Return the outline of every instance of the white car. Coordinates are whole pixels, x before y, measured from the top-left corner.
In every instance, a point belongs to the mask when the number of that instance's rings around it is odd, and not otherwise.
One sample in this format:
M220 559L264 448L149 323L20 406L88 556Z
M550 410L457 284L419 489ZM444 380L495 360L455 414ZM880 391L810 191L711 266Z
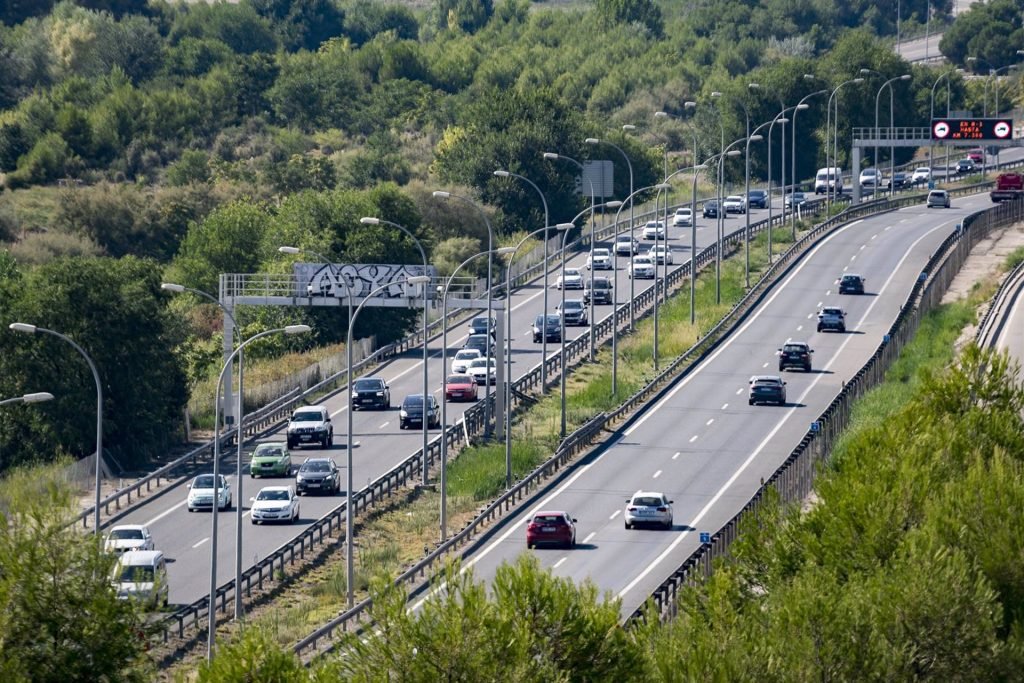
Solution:
M215 495L214 484L214 476L210 474L204 474L196 476L190 485L187 497L187 507L189 512L193 512L198 509L212 509ZM229 481L223 475L219 475L220 481L217 491L217 501L218 509L222 510L231 509L232 497Z
M725 213L746 213L746 201L742 196L736 195L729 195L723 201L723 206Z
M919 167L914 169L911 179L911 183L914 184L927 183L931 181L932 176L931 169L927 167Z
M627 268L627 277L631 278L646 279L653 279L655 276L655 264L652 258L648 256L635 256Z
M118 525L110 529L105 538L104 547L106 552L119 553L136 550L155 550L155 545L150 530L144 525L132 524Z
M595 248L592 255L587 257L586 266L588 270L592 269L599 270L612 269L612 260L610 251L606 248Z
M451 374L465 374L471 361L482 356L480 349L462 349L457 352L451 364Z
M642 231L642 236L644 240L665 240L666 234L665 225L663 221L648 221L645 225Z
M560 290L563 289L583 289L583 276L578 268L565 268L564 275L560 274L556 281L556 288Z
M673 222L673 227L692 227L692 213L691 208L687 207L677 208L674 215Z
M671 249L664 245L655 245L648 251L647 256L653 260L659 265L664 264L671 265L674 263L673 256Z
M639 249L639 244L635 238L634 239L630 233L625 233L618 236L615 243L615 253L621 255L633 255L638 253Z
M251 498L251 524L279 521L292 523L298 520L300 515L299 500L292 486L268 486L261 489L255 497Z
M473 378L478 385L483 385L489 383L493 385L496 383L496 365L494 359L483 358L481 357L471 361L466 373Z
M637 491L631 498L627 499L624 514L624 524L626 529L634 528L638 525L657 525L669 530L673 525L673 510L672 505L673 501L669 500L665 494L658 492Z

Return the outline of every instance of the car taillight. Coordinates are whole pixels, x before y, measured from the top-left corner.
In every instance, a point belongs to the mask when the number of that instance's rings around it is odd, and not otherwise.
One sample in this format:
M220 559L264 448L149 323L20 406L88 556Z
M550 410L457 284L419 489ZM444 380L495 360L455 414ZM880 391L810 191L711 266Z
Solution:
M667 510L667 508L662 506L657 508L657 511L662 512L666 512Z
M628 511L633 512L637 511L637 508L633 506L628 507Z

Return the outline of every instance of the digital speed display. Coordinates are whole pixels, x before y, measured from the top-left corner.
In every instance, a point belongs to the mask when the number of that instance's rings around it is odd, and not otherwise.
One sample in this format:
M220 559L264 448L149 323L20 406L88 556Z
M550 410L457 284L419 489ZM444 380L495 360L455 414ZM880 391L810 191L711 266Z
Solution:
M932 121L931 130L931 139L941 141L974 140L980 141L991 140L1010 140L1013 136L1013 127L1011 119L979 118L981 119L940 119Z

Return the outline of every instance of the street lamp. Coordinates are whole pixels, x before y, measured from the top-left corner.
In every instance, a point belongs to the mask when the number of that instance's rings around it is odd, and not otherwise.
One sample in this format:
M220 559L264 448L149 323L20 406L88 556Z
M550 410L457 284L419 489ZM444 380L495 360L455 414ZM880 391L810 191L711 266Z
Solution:
M772 264L773 254L772 244L773 222L772 181L772 151L771 138L775 123L780 123L783 137L781 145L782 158L780 164L780 183L782 183L783 214L783 224L785 219L785 206L784 201L785 189L784 185L785 149L785 124L789 122L784 113L793 107L785 107L773 118L768 131L768 164L767 168L768 182L768 255L768 263Z
M612 279L613 291L612 358L612 375L611 390L612 396L617 395L617 341L618 337L617 328L617 322L619 306L619 301L617 295L617 287L618 277L616 264L616 276ZM636 195L653 189L661 190L669 186L659 184L638 189L632 192L618 208L613 226L614 230L613 244L617 244L619 234L618 229L620 214L627 201L632 205ZM631 240L630 245L630 262L633 256ZM632 315L632 290L629 307ZM634 278L630 278L631 285Z
M441 295L442 309L441 325L442 329L442 347L441 362L442 366L441 407L441 466L440 483L441 491L440 514L440 539L443 543L447 538L447 465L447 403L444 392L447 373L447 297L450 286L458 272L473 260L481 256L488 256L488 263L492 260L491 256L509 254L515 249L511 247L501 247L497 249L484 251L470 256L457 267L446 280L444 286L438 285L438 290ZM423 419L427 421L427 395L423 399ZM488 356L487 377L485 384L489 386L490 356ZM488 302L490 306L491 282L488 278Z
M19 403L24 403L28 404L42 402L51 400L55 397L47 392L39 392L37 393L33 393L25 394L19 397L15 397L7 399L0 400L0 406Z
M590 252L591 263L593 263L593 256L595 245L595 227L594 220L595 196L593 183L590 178L586 178L590 187L591 199L591 213ZM585 170L583 164L575 159L561 154L550 152L545 152L542 157L547 160L564 160L573 163L580 169L581 179L585 177ZM595 356L595 342L594 335L590 335L589 360L593 363ZM591 289L593 290L594 271L591 267L590 272ZM592 299L589 314L591 320L593 320L594 306ZM564 237L563 235L562 271L564 280ZM564 309L564 286L563 289L562 303ZM563 416L563 438L564 436L564 414ZM563 385L564 383L564 365L563 366ZM563 342L563 355L564 353L564 340ZM562 360L564 364L564 354Z
M483 253L489 253L493 251L494 237L494 232L486 213L477 203L467 198L445 191L433 191L432 196L439 199L456 199L474 208L483 219L488 233L488 252ZM493 314L493 296L492 259L488 257L487 270L487 324L489 330ZM485 399L484 403L485 421L485 436L489 437L491 433L490 383L485 383ZM487 349L486 358L494 358L491 335L487 334ZM442 378L446 375L442 371Z
M506 489L511 488L512 474L511 431L512 395L511 391L512 379L512 355L511 351L512 337L512 306L511 302L512 290L511 270L515 254L530 239L541 232L545 233L545 244L549 225L528 234L514 247L508 260L506 276L506 376L504 391L506 396L505 427L506 483ZM546 329L547 309L545 305L542 332L542 342L546 337ZM546 355L542 350L542 367L546 365ZM554 226L559 231L565 229ZM593 288L590 296L593 300ZM545 295L547 294L545 283Z
M556 224L556 229L564 231L560 250L561 258L561 273L562 285L560 289L560 366L560 395L561 415L560 438L564 439L566 435L566 382L567 362L565 346L565 319L564 315L565 305L565 284L566 252L567 240L571 229L575 227L575 221L588 212L592 214L596 208L617 208L621 206L622 202L614 200L596 205L592 204L590 208L583 210L567 222ZM591 318L591 328L590 333L592 346L594 341L593 326L594 322ZM593 244L593 235L590 242ZM593 293L593 285L590 289Z
M888 86L890 91L890 127L888 135L890 142L890 186L889 190L891 195L894 188L892 187L894 167L894 148L893 133L892 129L894 124L894 96L891 84L898 80L906 81L911 79L911 74L904 74L885 81L879 90L876 96L875 119L876 155L877 157L878 123L878 114L880 97L883 90ZM881 178L880 165L876 161L876 168L879 169L879 181Z
M630 204L630 226L631 230L635 228L634 209L633 196L634 198L634 174L631 161L625 151L617 145L609 141L595 138L587 138L585 142L592 145L596 145L603 142L617 150L623 157L627 164L629 172L629 196L628 200ZM613 305L613 340L617 333L617 320L614 307ZM617 253L613 244L612 254L613 264L613 268L617 271ZM593 323L594 317L594 305L592 296L590 308L590 318ZM631 329L633 325L633 319L632 314L633 310L631 305L630 309ZM593 266L590 270L591 278L591 284L593 284ZM666 164L667 162L667 143L666 145ZM635 126L630 126L630 130L635 129ZM666 241L667 239L667 222L666 224ZM594 241L592 237L592 246Z
M858 84L864 81L861 76L844 81L836 86L830 95L827 105L827 112L825 146L826 169L833 168L838 168L838 139L839 91L848 84ZM839 187L841 180L841 174L837 173L835 182L831 187L826 176L826 216L830 210L833 197L838 201ZM833 142L835 153L832 159L832 164L829 163L829 136L833 123L831 119L832 104L835 99L835 118L834 123L835 131Z
M422 356L423 370L422 374L423 394L427 394L429 389L428 378L428 288L424 285L423 291L422 330L423 343ZM399 224L387 220L374 217L361 217L360 223L366 225L385 225L396 229L402 232L413 241L420 253L423 267L423 275L428 275L428 264L426 254L421 242L410 230ZM427 457L428 437L428 428L424 420L422 432L422 462L421 485L426 486L428 482L428 461ZM351 391L351 381L349 381L349 391Z
M346 438L347 464L346 523L346 542L347 594L349 610L354 606L354 541L353 502L353 452L354 448L353 435L353 417L352 366L353 362L352 349L352 338L355 320L366 303L379 293L399 283L389 282L377 287L369 292L358 305L348 323L346 347L347 362L346 375L348 387L347 433ZM427 275L407 277L403 284L410 285L423 285L425 290L431 278ZM427 404L428 393L425 391L423 396L422 413L423 428L426 434L428 421ZM426 462L426 451L424 447L423 457ZM426 348L426 338L424 338L424 348Z
M743 142L748 138L743 137L736 140L728 144L718 156L718 169L717 178L719 195L723 194L724 176L724 161L726 157L738 156L740 154L739 150L732 150L731 148ZM722 228L720 228L717 236L716 257L716 303L721 303L721 287L720 283L721 277L721 272L722 252L724 244L724 223ZM725 213L720 201L718 209L719 214Z
M527 183L537 192L541 199L544 212L544 221L545 231L549 226L549 212L545 196L538 186L531 180L522 175L505 170L497 170L492 173L498 177L513 177ZM545 317L548 313L549 308L548 295L549 255L548 235L546 231L543 238L544 244L543 307ZM546 362L542 362L541 371L542 386L546 391L547 383L547 371ZM546 347L547 347L546 335L541 336L542 358L547 359ZM511 282L506 281L507 286L511 286Z
M242 491L243 487L242 465L243 457L243 418L244 404L242 400L244 381L243 365L244 365L243 353L238 353L239 381L237 404L237 431L236 435L237 459L236 483L239 500L244 500ZM206 292L174 283L162 283L160 289L174 293L190 292L206 299L216 304L232 322L234 335L241 342L241 329L231 311L216 298ZM236 543L235 584L237 589L241 582L243 537L242 528L242 505L237 505L236 510ZM241 591L236 589L234 599L234 616L236 620L241 619L242 615L242 606Z
M761 124L755 128L753 136L748 134L744 155L745 161L745 187L744 204L745 226L745 236L744 240L745 244L745 288L749 291L750 285L749 275L750 267L750 208L749 204L750 176L750 142L755 142L760 141L764 138L756 132L771 124L770 120Z
M299 324L276 328L259 333L240 343L224 362L216 387L215 404L215 430L213 464L213 484L214 492L211 510L211 560L209 606L209 628L207 648L207 660L212 661L214 650L216 626L216 578L218 538L218 520L220 481L219 463L220 457L220 435L217 428L220 418L221 389L227 372L230 368L236 356L240 355L245 347L256 340L272 334L297 334L310 332L310 325ZM242 403L242 393L240 390L236 401L239 407ZM234 588L237 595L240 591L241 587L237 582ZM240 498L236 504L240 508L243 503Z
M101 471L102 449L102 411L103 397L102 388L98 372L93 361L83 348L68 336L52 330L25 323L16 322L10 324L8 328L13 331L32 334L39 332L58 337L72 346L81 354L86 361L92 373L96 388L97 401L96 444L94 532L98 536L100 532Z
M796 140L796 117L798 112L809 108L809 105L805 104L806 100L818 95L826 94L830 91L823 89L811 93L802 98L795 107L792 119L791 160L791 177L792 187L791 194L796 192L797 185L795 144ZM794 241L796 237L796 208L795 201L790 208L792 232Z
M946 81L946 117L949 118L950 114L950 83L952 74L962 70L956 69L952 69L944 72L937 77L931 89L929 127L934 120L934 113L935 93L938 85L944 78ZM931 174L934 166L933 161L933 144L929 144L929 169ZM949 162L949 146L945 144L946 150L946 172L944 175L948 174Z

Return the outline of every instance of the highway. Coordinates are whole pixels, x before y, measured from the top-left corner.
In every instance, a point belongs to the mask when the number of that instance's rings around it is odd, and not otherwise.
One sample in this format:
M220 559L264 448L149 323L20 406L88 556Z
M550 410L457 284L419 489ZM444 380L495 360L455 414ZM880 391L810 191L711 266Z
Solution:
M169 559L170 604L188 604L209 593L211 520L208 512L188 513L185 503L187 488L182 486L135 509L117 522L149 525L157 546ZM389 411L357 411L354 415L354 482L357 490L421 448L422 434L420 429L398 430L398 407L405 395L422 391L422 350L416 350L383 366L374 374L384 378L391 387L393 409ZM243 571L301 533L302 529L344 502L344 489L339 496L302 496L300 524L253 526L248 518L248 501L262 486L288 484L292 479L252 479L243 475L243 492L239 495L235 460L230 454L222 460L221 472L228 476L234 503L244 502L243 539ZM535 281L514 291L512 325L513 375L518 378L540 362L541 345L532 343L530 326L543 307L543 281ZM291 451L296 468L306 457L331 456L342 470L344 483L347 395L344 391L326 400L334 427L334 445L328 450L305 448ZM218 586L235 577L235 510L218 515ZM673 228L669 223L668 236L675 263L670 269L678 268L689 259L690 228ZM432 391L440 398L441 381L440 340L430 343L429 379ZM715 220L698 218L697 241L699 250L715 242ZM624 302L629 296L629 281L625 276L627 259L620 257L617 270L619 302ZM449 333L448 363L465 340L467 327ZM470 403L449 403L448 424L455 424ZM744 216L733 214L725 220L727 234L745 228ZM561 298L554 286L558 271L554 269L550 277L549 305L552 312ZM611 305L595 306L595 318L602 319L611 313ZM580 253L566 265L583 268L587 253ZM635 288L638 293L654 285L652 280L636 280ZM567 327L567 341L583 333L587 328ZM752 211L752 222L768 217L766 210ZM582 290L568 290L566 298L582 298ZM557 353L559 344L548 342L548 354ZM263 440L284 441L283 431ZM641 254L654 242L641 240ZM598 271L599 275L612 276L612 271Z
M525 552L535 552L543 566L558 576L590 581L623 600L623 616L630 614L699 546L697 531L715 532L749 500L764 479L770 476L807 432L810 424L877 347L934 248L971 212L991 205L986 195L957 199L950 210L926 210L923 204L853 223L824 240L804 258L745 323L689 375L552 492L544 494L536 505L504 522L466 561L480 579L491 580L497 567ZM747 405L748 378L756 374L777 374L776 348L788 340L805 340L815 349L812 373L786 372L788 403L782 407ZM525 523L534 511L564 509L577 519L577 549L525 549ZM675 527L671 530L625 530L621 515L626 499L637 490L663 491L674 501ZM815 332L815 311L822 305L839 305L847 311L847 334ZM837 295L837 278L847 272L866 276L865 296Z

